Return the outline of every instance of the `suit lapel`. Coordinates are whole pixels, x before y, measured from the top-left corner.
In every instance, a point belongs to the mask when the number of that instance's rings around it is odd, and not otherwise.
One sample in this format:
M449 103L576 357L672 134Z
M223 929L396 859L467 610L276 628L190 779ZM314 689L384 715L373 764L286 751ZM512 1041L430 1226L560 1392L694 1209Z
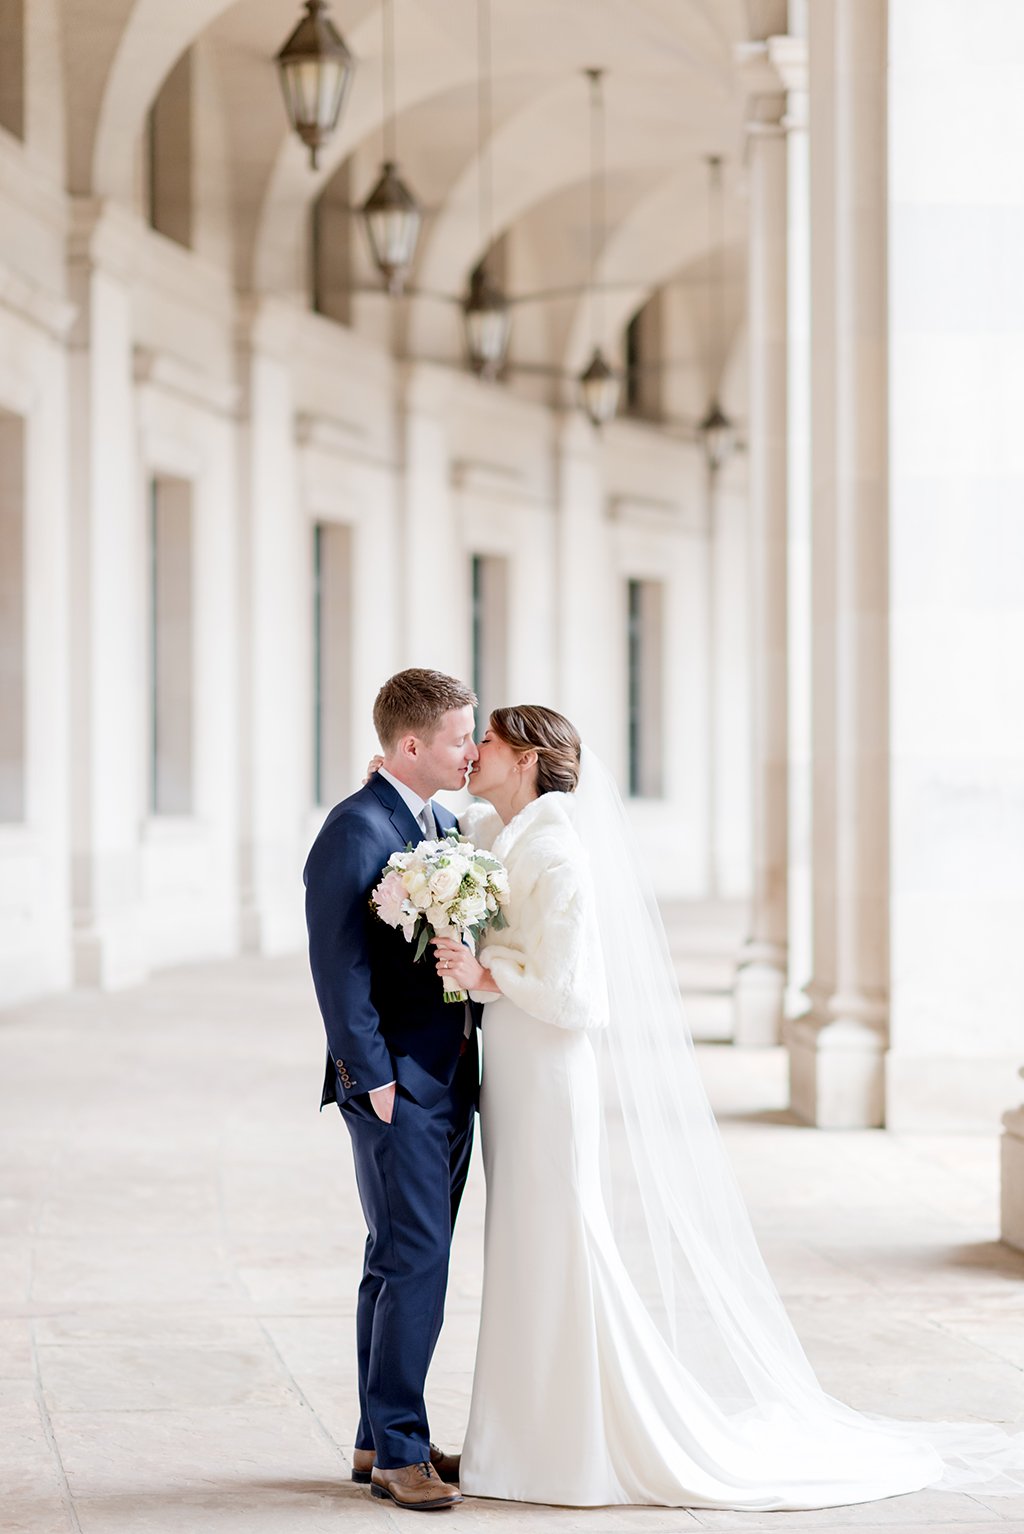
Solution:
M443 837L447 831L457 826L457 818L434 801L430 801L431 806L438 829L439 836Z
M423 839L423 831L403 799L387 781L375 774L370 780L368 785L389 814L390 820L403 844L410 842L415 846Z

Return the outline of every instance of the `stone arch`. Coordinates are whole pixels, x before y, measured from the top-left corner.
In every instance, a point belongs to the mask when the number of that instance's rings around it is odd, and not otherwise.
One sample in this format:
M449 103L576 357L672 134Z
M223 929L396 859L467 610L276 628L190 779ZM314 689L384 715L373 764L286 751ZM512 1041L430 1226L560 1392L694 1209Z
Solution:
M500 127L493 137L492 150L495 173L495 220L498 230L507 230L543 204L587 185L589 173L589 127L583 83L578 77L563 79ZM475 203L478 165L474 154L451 191L421 261L419 281L427 290L463 282L481 256L475 218L468 216ZM630 132L630 114L635 108L638 83L630 81L618 92L610 79L608 94L609 127L607 161L610 180L620 173L658 172L648 146ZM685 74L664 85L666 113L670 108L669 93L692 86L691 107L693 134L707 133L707 122L724 124L723 134L731 137L739 126L734 84L710 83L694 65L693 75ZM657 88L643 82L649 110L658 108ZM426 319L415 315L411 336L414 351ZM676 154L672 142L666 144L662 164L671 167ZM503 165L511 168L503 177Z

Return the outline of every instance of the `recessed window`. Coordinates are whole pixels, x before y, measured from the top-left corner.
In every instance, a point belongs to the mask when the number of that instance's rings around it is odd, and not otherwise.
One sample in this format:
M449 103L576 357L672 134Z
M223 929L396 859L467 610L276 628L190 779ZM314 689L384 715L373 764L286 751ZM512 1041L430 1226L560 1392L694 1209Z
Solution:
M332 805L351 791L352 764L350 734L352 646L351 613L351 531L346 525L322 522L313 527L313 795L316 805Z
M21 418L0 411L0 822L19 822L25 819L25 528L24 505L25 473L25 426Z
M351 250L353 218L349 200L349 167L347 162L332 177L321 194L312 204L310 242L312 307L314 311L347 326L351 320L351 289L353 280Z
M146 214L152 228L184 247L191 247L193 238L193 135L192 112L192 61L190 53L185 53L168 75L149 113L145 136Z
M661 348L663 316L660 295L656 294L633 318L626 328L624 347L626 369L625 386L625 410L632 416L650 420L660 420L663 412L662 395Z
M479 728L485 728L491 712L509 702L507 676L508 588L508 561L502 556L473 555L471 559L471 636L472 684L478 698L477 719Z
M181 479L160 477L152 479L150 497L150 810L156 816L184 816L193 811L193 584L192 485Z
M20 139L24 139L25 123L25 24L26 0L0 0L0 126Z
M636 798L660 798L663 794L663 588L660 582L645 580L629 580L627 584L628 760L629 795Z

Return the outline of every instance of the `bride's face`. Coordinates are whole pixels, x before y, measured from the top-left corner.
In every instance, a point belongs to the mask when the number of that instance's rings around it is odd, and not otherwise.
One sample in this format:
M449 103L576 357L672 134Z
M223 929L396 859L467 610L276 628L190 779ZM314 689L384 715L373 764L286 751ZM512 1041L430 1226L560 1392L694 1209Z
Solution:
M472 767L468 785L474 795L487 798L496 790L500 793L507 788L511 788L519 775L517 771L518 754L488 727L479 743L477 760Z

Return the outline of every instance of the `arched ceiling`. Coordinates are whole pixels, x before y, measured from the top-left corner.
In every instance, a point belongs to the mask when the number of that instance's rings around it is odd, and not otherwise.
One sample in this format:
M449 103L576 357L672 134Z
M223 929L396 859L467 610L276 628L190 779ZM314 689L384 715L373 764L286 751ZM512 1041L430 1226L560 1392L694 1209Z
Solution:
M697 257L707 244L706 155L719 152L735 165L742 146L743 95L734 61L736 44L785 15L783 0L491 0L494 72L493 166L495 230L520 251L519 266L569 285L584 281L588 132L585 67L607 68L608 224L602 246L599 275L618 289L604 311L612 333L658 285ZM240 287L303 297L308 279L308 233L311 206L342 165L351 164L351 195L361 200L375 172L381 128L381 13L379 0L334 0L332 14L359 63L341 124L316 173L286 124L272 57L300 16L301 0L62 0L70 45L65 49L69 111L69 182L73 190L131 203L136 196L139 149L149 108L178 57L197 42L215 62L227 156L236 281ZM414 281L425 289L457 293L482 253L477 201L479 168L476 108L476 0L396 0L398 133L403 175L431 208ZM554 309L544 327L558 363L574 367L588 346L587 307L579 295ZM437 305L411 303L406 330L413 353L436 345ZM729 211L730 238L738 238L744 210L733 197Z

